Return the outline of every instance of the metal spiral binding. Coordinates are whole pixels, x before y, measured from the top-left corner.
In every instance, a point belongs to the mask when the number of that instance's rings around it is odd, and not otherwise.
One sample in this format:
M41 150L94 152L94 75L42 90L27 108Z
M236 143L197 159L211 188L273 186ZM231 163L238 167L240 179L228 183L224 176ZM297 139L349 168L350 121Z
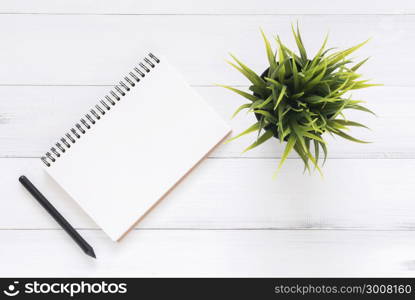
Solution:
M143 60L142 62L139 62L138 67L134 67L132 71L126 76L124 76L124 81L120 81L119 84L114 87L115 91L111 90L104 98L99 100L99 103L89 110L89 113L85 114L85 118L80 118L80 123L76 123L65 136L60 138L60 141L55 144L50 150L50 152L46 152L41 158L44 164L48 167L70 148L72 144L75 144L77 139L79 139L98 121L111 109L111 106L115 106L131 89L135 87L137 83L149 73L160 61L156 56L150 53Z

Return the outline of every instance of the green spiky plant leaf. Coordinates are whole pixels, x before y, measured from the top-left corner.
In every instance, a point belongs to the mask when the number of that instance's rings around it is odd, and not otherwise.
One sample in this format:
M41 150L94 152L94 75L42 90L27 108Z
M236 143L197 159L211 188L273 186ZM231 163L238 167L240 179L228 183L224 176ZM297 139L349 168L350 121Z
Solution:
M366 41L345 50L335 52L331 49L326 49L327 35L321 47L313 58L308 57L298 26L295 30L292 25L292 31L298 50L298 55L282 43L279 37L275 38L277 51L273 50L270 42L261 29L261 33L264 40L267 59L269 66L265 72L259 75L231 54L234 62L228 62L246 77L251 83L248 92L228 86L221 85L250 101L241 105L235 112L233 117L241 111L245 109L255 114L258 122L230 140L232 140L253 132L257 132L257 139L243 151L246 151L256 147L273 137L286 142L284 150L277 170L279 170L291 151L295 151L304 163L305 170L311 171L310 164L321 173L319 160L323 160L323 165L327 157L327 146L323 136L328 133L359 143L367 143L351 136L344 131L352 127L367 127L359 123L345 119L343 112L348 109L353 109L375 114L361 104L362 101L353 100L345 95L352 90L376 86L360 79L361 75L355 72L368 60L366 59L353 65L352 59L348 59L349 55L365 45Z

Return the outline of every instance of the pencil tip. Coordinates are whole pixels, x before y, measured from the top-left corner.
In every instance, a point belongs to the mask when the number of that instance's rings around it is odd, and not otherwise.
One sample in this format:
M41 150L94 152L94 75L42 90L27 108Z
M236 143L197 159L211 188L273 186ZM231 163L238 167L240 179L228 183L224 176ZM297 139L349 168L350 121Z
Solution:
M96 256L93 249L91 248L86 251L85 252L86 254L94 258L96 258Z

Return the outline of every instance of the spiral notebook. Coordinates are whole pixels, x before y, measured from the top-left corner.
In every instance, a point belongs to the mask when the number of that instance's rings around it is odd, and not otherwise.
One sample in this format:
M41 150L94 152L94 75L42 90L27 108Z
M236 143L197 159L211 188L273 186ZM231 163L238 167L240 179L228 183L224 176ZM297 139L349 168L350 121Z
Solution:
M180 75L163 57L150 53L127 74L127 76L82 117L68 132L64 133L57 143L41 159L47 172L86 212L112 240L118 241L201 160L230 133L230 128L185 82Z

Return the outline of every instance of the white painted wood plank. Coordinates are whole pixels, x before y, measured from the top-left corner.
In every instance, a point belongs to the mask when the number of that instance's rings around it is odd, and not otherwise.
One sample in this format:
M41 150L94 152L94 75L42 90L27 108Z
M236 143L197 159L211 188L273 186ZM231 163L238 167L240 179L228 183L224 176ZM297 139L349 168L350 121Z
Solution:
M409 0L385 1L376 1L376 4L370 1L349 0L348 2L337 0L328 1L322 0L307 1L309 0L285 1L261 0L256 1L242 0L232 0L222 1L218 0L204 1L181 0L171 1L143 1L125 0L121 1L101 0L39 0L35 1L29 0L3 0L0 9L0 13L52 13L75 14L403 14L414 13L415 9L414 2Z
M271 16L190 16L170 15L166 16L148 15L125 16L109 15L0 15L0 26L8 29L0 31L0 38L3 42L0 51L0 84L72 84L114 84L121 74L126 74L131 68L131 64L139 59L145 49L150 49L156 53L163 52L181 69L185 77L192 85L210 85L214 83L241 84L247 83L238 72L232 69L224 61L228 56L228 52L232 52L258 72L264 71L266 64L266 58L263 47L263 42L259 32L260 27L270 34L279 34L288 46L294 46L290 24L298 20L302 26L305 43L311 54L319 48L326 32L331 31L329 46L348 47L373 36L373 40L356 54L357 58L374 57L363 70L367 76L387 85L404 86L415 86L415 79L409 66L415 65L415 30L415 15L363 15L359 16L353 15L344 16L335 15L303 16L293 15Z
M142 276L161 277L190 276L194 277L201 276L302 277L357 276L380 277L405 276L409 277L415 275L413 254L415 249L415 232L373 231L255 231L178 231L174 230L164 231L134 231L124 240L117 244L112 242L100 231L82 231L81 234L94 246L97 257L96 261L83 254L64 232L60 231L0 231L0 276L15 277L45 276L50 277Z
M38 157L42 155L90 109L111 87L54 87L32 86L0 86L0 93L5 101L0 101L0 157ZM368 90L356 92L354 98L367 100L367 105L377 113L378 117L359 112L348 112L347 116L352 120L356 120L368 125L372 130L354 128L349 132L356 137L372 141L372 144L362 144L354 143L338 138L327 136L329 145L329 157L334 158L415 158L415 128L412 123L415 118L415 103L413 99L415 88L403 88L377 87ZM222 88L214 87L199 87L195 89L231 124L235 135L249 127L254 121L254 117L243 112L231 121L230 117L233 112L244 100L240 97ZM254 134L220 146L216 151L212 153L210 157L264 157L271 158L280 157L284 147L273 139L260 147L244 154L241 151L256 139Z
M342 229L358 228L363 229L412 229L415 225L415 204L414 200L415 188L415 160L398 159L346 160L329 160L324 169L325 177L302 175L302 167L299 160L289 160L275 181L272 177L277 165L276 161L269 159L208 159L199 166L150 213L137 227L142 228L176 228L195 229L199 228L212 229L256 228L301 229L307 228ZM40 159L4 159L0 160L0 177L2 196L0 207L0 229L51 229L59 227L24 189L17 180L20 175L25 173L76 228L98 228L85 214L40 168Z

